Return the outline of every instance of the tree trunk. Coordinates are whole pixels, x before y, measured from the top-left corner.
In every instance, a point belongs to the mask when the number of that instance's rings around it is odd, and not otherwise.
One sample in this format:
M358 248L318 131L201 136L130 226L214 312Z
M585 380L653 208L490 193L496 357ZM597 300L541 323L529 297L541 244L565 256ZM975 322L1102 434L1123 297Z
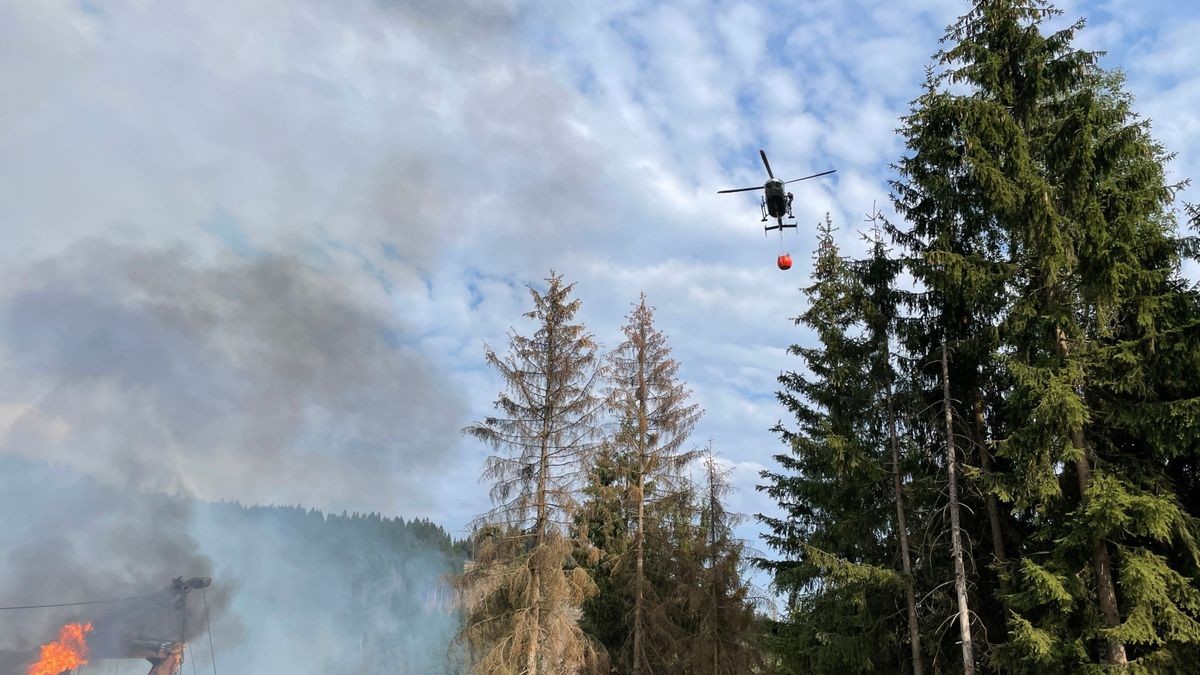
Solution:
M1094 570L1097 578L1097 597L1106 627L1113 628L1119 626L1121 622L1112 574L1110 555L1105 541L1101 537L1095 536L1092 541ZM1090 484L1092 473L1090 457L1091 452L1087 445L1082 430L1072 431L1072 444L1081 454L1081 458L1076 464L1077 476L1082 499ZM1107 641L1106 661L1110 664L1124 667L1127 663L1127 657L1124 645L1118 640L1111 639Z
M540 622L540 589L540 577L538 571L535 567L531 572L532 595L531 600L532 628L533 630L526 653L525 675L538 675L538 661L541 631Z
M974 422L975 442L979 450L981 473L985 484L989 482L992 474L991 458L987 443L986 424L983 405L982 391L976 387L974 394ZM1006 562L1006 558L999 509L995 496L988 491L985 495L985 506L987 512L992 542L993 554L998 562L1002 564Z
M643 531L644 523L644 500L639 500L638 511L638 531L636 545L636 568L635 579L636 589L634 613L633 640L633 663L632 674L637 675L641 671L642 653L643 592L644 562ZM639 473L638 480L639 496L644 488L644 474Z
M716 519L720 506L719 500L715 462L711 454L711 440L707 461L709 497L708 541L709 545L710 582L713 624L712 630L714 638L720 638L721 633L717 568L718 564L718 525ZM717 675L719 671L720 655L720 639L714 639L713 650L713 666L712 675Z
M646 462L648 441L647 396L645 370L646 331L644 325L639 328L638 363L638 388L637 392L638 406L638 488L637 492L638 502L636 551L636 569L635 576L636 590L634 611L633 640L633 675L641 673L643 628L644 578L645 477L647 469Z
M548 515L547 474L549 467L549 434L548 430L550 414L548 405L545 422L547 429L543 435L538 484L536 496L538 517L535 530L535 550L544 543ZM532 565L530 580L531 586L530 609L532 616L532 632L526 656L526 675L537 675L541 632L541 594L539 569Z
M893 399L892 384L889 377L886 388L888 419L889 423L893 481L897 513L897 528L903 573L905 578L905 590L908 620L908 627L914 675L923 675L924 667L920 644L920 637L913 580L903 495L903 490L900 467L896 420Z
M1093 566L1096 575L1098 603L1106 628L1114 628L1119 626L1121 622L1112 574L1110 555L1105 541L1099 535L1092 538ZM1073 448L1079 453L1080 459L1075 465L1080 492L1080 503L1084 501L1092 476L1092 452L1082 428L1071 429L1070 435ZM1124 669L1128 662L1124 645L1119 640L1107 639L1106 660L1108 664L1118 666ZM1060 327L1056 327L1058 353L1065 361L1069 354L1069 349L1065 332Z
M952 551L955 573L955 581L964 671L965 675L974 675L974 663L966 580L960 534L960 524L957 488L957 471L950 392L948 362L948 348L943 340L941 365L943 390L944 415L946 430L948 484Z
M554 403L553 394L555 382L554 369L556 360L554 334L553 330L549 330L547 338L546 401L543 415L538 480L535 497L537 505L537 520L535 524L535 550L543 545L546 536L548 515L548 473L550 469L550 434ZM534 565L531 569L530 583L532 587L530 605L532 632L526 656L526 675L537 675L541 634L541 594L539 569Z
M526 655L526 675L537 675L537 669L541 632L541 593L539 569L535 566L531 566L530 582L531 586L530 606L532 631ZM548 470L548 441L544 440L541 456L540 473L536 497L538 504L538 519L535 530L535 550L541 546L545 538L547 511L546 474Z

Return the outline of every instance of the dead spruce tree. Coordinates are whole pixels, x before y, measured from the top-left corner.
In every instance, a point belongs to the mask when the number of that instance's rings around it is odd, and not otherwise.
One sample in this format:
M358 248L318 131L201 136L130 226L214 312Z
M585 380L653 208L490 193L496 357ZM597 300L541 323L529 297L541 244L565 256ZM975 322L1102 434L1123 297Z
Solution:
M529 288L534 309L523 316L538 323L532 337L509 331L509 353L502 357L485 345L485 361L499 373L506 386L495 403L496 415L464 429L466 433L491 445L498 452L487 460L483 479L492 482L493 509L476 520L474 560L458 581L465 603L466 625L460 636L472 658L475 673L494 675L531 675L569 673L599 667L601 652L578 625L580 603L595 592L595 585L584 569L573 564L577 544L567 534L582 473L594 447L603 400L596 392L601 368L597 345L582 324L572 322L581 302L572 297L573 286L551 271L545 293Z
M963 561L963 548L961 540L961 534L957 477L959 471L956 453L948 362L948 350L945 340L941 345L941 362L943 397L943 410L946 432L945 440L947 456L948 508L950 516L950 537L954 570L954 584L956 594L964 674L971 675L975 672L975 662L970 623L971 619L967 591L966 573Z
M619 659L625 670L633 674L658 672L671 668L678 651L672 647L681 637L662 604L665 599L647 569L647 558L651 551L671 548L665 532L659 525L659 517L684 497L685 468L695 455L682 447L703 412L690 399L690 390L677 378L678 364L671 356L666 336L653 324L653 311L643 294L622 328L625 339L610 356L611 389L608 398L615 426L612 444L630 473L624 497L632 528L632 546L622 560L616 561L613 574L626 581L632 596L626 644Z

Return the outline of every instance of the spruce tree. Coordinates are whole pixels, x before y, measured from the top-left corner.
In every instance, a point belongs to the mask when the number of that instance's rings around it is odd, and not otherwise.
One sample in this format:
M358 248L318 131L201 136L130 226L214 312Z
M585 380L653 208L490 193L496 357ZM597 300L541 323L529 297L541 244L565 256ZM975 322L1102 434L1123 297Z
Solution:
M895 372L892 356L892 337L900 301L895 288L896 277L900 270L900 263L893 259L883 237L883 216L873 208L866 221L872 225L868 239L870 250L868 258L857 263L856 268L865 333L866 348L871 357L871 380L881 389L886 416L890 463L896 514L895 531L904 583L908 638L914 675L923 675L924 659L921 642L910 541L906 470L901 461L900 423L895 398Z
M1001 580L1013 531L1011 509L995 498L996 486L1003 478L1004 468L993 461L991 440L995 435L985 411L985 402L1000 396L1006 385L994 362L1011 270L1004 256L1004 235L992 214L972 204L995 187L964 168L970 154L980 150L980 144L958 132L962 119L972 119L962 98L944 91L944 77L930 70L922 94L916 99L900 130L909 153L896 164L898 178L891 182L894 206L904 222L886 226L897 246L900 260L915 282L913 290L898 294L905 311L896 319L900 348L910 371L905 379L911 384L908 406L912 411L940 411L913 415L927 455L949 458L945 451L951 441L962 453L957 478L967 479L956 497L963 503L961 526L968 542L990 542L989 551L971 545L966 548L973 592L972 612L981 622L974 656L987 657L989 640L1004 634L1004 613L997 596ZM935 461L929 470L945 479L949 460ZM947 398L952 404L950 428L945 427L942 413ZM954 646L939 635L939 645L927 648L947 652ZM943 342L948 345L946 376L941 371ZM943 391L944 380L950 383L949 395Z
M1164 151L1149 137L1148 126L1133 115L1119 78L1092 68L1047 105L1048 114L1031 125L1031 171L1017 175L1028 196L1012 226L1013 250L1023 266L1012 314L1010 370L1017 376L1008 413L1031 421L1011 437L1005 452L1071 471L1043 470L1041 481L1061 518L1037 522L1036 540L1061 542L1049 555L1029 555L1022 562L1013 650L1061 660L1068 669L1095 662L1179 668L1200 639L1200 592L1194 582L1198 557L1195 514L1187 513L1164 472L1164 463L1180 457L1195 458L1197 385L1194 377L1178 378L1179 368L1196 363L1195 341L1185 335L1196 327L1195 303L1178 275L1181 248L1168 207L1172 193L1163 180ZM1071 602L1045 594L1043 583L1090 567L1086 594L1074 593ZM1036 651L1048 643L1058 650Z
M537 323L532 337L509 331L509 352L503 357L485 345L485 358L506 384L495 404L497 413L463 430L501 451L488 459L483 479L492 481L491 495L495 506L476 521L474 560L457 582L466 601L466 624L462 634L477 673L527 675L568 672L597 667L602 658L594 642L578 626L578 606L597 589L584 569L574 564L578 544L567 536L583 474L594 447L603 400L597 391L600 365L597 345L582 324L572 322L581 302L572 297L573 286L551 271L545 293L529 288L534 308L524 316Z
M700 407L690 401L690 391L678 377L679 364L672 358L666 335L654 326L653 309L642 294L622 329L625 339L610 355L610 376L612 385L607 399L616 427L611 442L620 463L628 469L623 501L631 528L629 549L614 563L613 576L621 578L633 603L628 609L627 639L618 660L625 671L634 674L673 671L680 651L675 645L685 637L665 605L670 599L671 590L654 581L656 569L658 578L670 580L670 568L661 564L674 544L662 522L663 513L686 503L685 469L696 454L683 447L701 415Z
M674 672L684 672L696 675L740 675L757 671L762 664L762 655L758 640L759 627L751 585L745 580L745 544L734 535L734 529L741 521L740 516L726 510L725 501L731 490L728 468L722 466L711 452L711 442L703 457L701 485L698 491L698 522L689 548L698 564L681 566L696 576L680 587L686 591L683 604L686 613L689 633L680 665Z
M966 382L950 398L972 409L980 450L995 446L1000 473L979 480L987 500L999 502L1004 547L995 548L1002 588L979 587L985 596L1003 598L1008 635L992 662L1016 671L1078 670L1095 664L1181 667L1197 638L1195 515L1176 491L1182 484L1173 469L1194 460L1196 380L1188 366L1195 363L1195 297L1179 279L1179 258L1190 246L1176 236L1161 166L1166 156L1134 113L1119 78L1098 69L1095 56L1072 45L1081 23L1044 33L1046 20L1057 13L1048 3L1031 0L983 0L950 28L934 74L904 128L911 155L902 162L896 204L913 229L898 233L914 275L924 287L919 315L934 316L953 348L951 381ZM961 288L977 287L992 290L975 296L989 307L982 331L963 330L977 322L978 311L963 311ZM981 451L978 475L989 470ZM970 377L981 378L984 388L974 389ZM985 608L985 625L997 613Z
M575 525L577 534L586 545L577 552L578 563L588 570L597 587L597 594L583 602L581 623L583 630L600 642L609 654L618 654L627 641L627 608L633 604L629 589L615 573L619 562L627 559L632 543L632 528L625 498L632 473L627 455L617 452L614 443L604 441L598 450L583 491L583 500Z
M949 362L947 343L943 341L941 345L941 361L943 392L942 408L945 422L946 463L947 477L947 494L952 561L954 566L954 580L963 670L966 675L972 675L975 671L975 651L971 631L971 617L967 595L967 585L960 522L960 508L957 477L959 472L950 395Z
M907 147L892 184L895 206L904 221L889 227L899 260L876 250L849 273L823 227L808 310L799 321L817 333L817 346L796 349L808 374L785 374L780 399L796 418L795 429L778 426L791 452L777 457L781 470L764 472L765 489L786 512L783 518L764 518L768 541L782 559L764 562L789 600L787 615L770 632L779 668L786 672L896 672L905 664L856 649L859 644L889 645L909 637L912 669L920 668L918 639L937 670L962 644L964 671L1075 672L1104 669L1186 673L1200 655L1200 549L1197 545L1200 483L1195 467L1200 447L1200 293L1182 279L1181 261L1200 250L1194 238L1178 236L1170 204L1178 187L1165 184L1162 164L1170 157L1135 113L1120 77L1097 67L1096 56L1073 45L1082 23L1046 30L1056 10L1040 0L979 0L953 25L901 130ZM913 613L897 602L907 585L920 600L917 622L871 620ZM909 533L913 560L889 560L884 543ZM914 288L902 294L892 287L897 262L914 278ZM944 620L958 617L961 631L951 638ZM880 489L880 477L891 479L891 500ZM947 506L963 502L958 525ZM958 495L944 492L952 471Z
M780 377L779 401L796 417L794 429L781 423L775 427L789 451L774 457L781 470L762 471L763 485L758 486L779 504L784 517L758 516L767 529L763 539L781 558L756 561L773 575L774 586L787 597L785 618L773 628L770 645L785 672L808 673L899 672L912 660L900 647L908 632L895 607L905 588L904 576L895 571L896 549L892 522L896 511L885 413L879 405L883 384L877 380L877 345L862 338L862 294L857 277L836 245L828 217L819 227L811 285L804 290L810 306L795 322L816 332L817 347L791 346L790 353L800 357L807 372L788 372Z

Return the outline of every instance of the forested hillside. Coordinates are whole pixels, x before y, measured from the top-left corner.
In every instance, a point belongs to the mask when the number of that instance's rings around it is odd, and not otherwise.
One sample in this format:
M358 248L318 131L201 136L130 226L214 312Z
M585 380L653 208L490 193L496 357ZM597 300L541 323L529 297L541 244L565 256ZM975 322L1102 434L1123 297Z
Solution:
M426 520L408 520L371 514L333 515L306 508L202 503L195 508L197 542L214 561L217 580L236 586L229 613L241 623L244 631L217 637L224 646L219 660L270 670L264 655L278 655L288 644L300 659L309 645L323 660L318 670L329 673L452 672L451 642L458 615L447 577L461 569L466 556L466 543L453 541L441 527Z
M42 604L143 596L166 587L175 576L210 576L214 579L204 598L192 597L191 603L206 602L210 610L212 641L219 669L235 672L358 673L428 673L461 672L452 657L452 642L459 616L447 578L462 569L468 547L431 522L368 514L334 515L300 507L216 503L116 489L39 462L9 459L0 463L0 491L8 518L0 522L0 535L15 543L8 552L0 595L11 604ZM23 650L49 641L67 621L93 621L121 604L0 611L0 649ZM208 639L194 625L185 632L194 637L187 658L202 669L212 670ZM145 661L116 661L104 664L128 673L146 673ZM182 627L175 624L153 627L159 639L176 639Z

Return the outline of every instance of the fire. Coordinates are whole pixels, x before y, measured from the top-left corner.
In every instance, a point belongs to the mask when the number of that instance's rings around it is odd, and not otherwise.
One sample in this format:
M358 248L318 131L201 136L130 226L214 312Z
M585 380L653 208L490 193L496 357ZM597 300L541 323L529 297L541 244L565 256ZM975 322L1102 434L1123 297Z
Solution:
M93 629L92 623L71 623L61 627L58 640L42 646L39 660L28 668L28 675L56 675L87 664L88 647L84 636Z

